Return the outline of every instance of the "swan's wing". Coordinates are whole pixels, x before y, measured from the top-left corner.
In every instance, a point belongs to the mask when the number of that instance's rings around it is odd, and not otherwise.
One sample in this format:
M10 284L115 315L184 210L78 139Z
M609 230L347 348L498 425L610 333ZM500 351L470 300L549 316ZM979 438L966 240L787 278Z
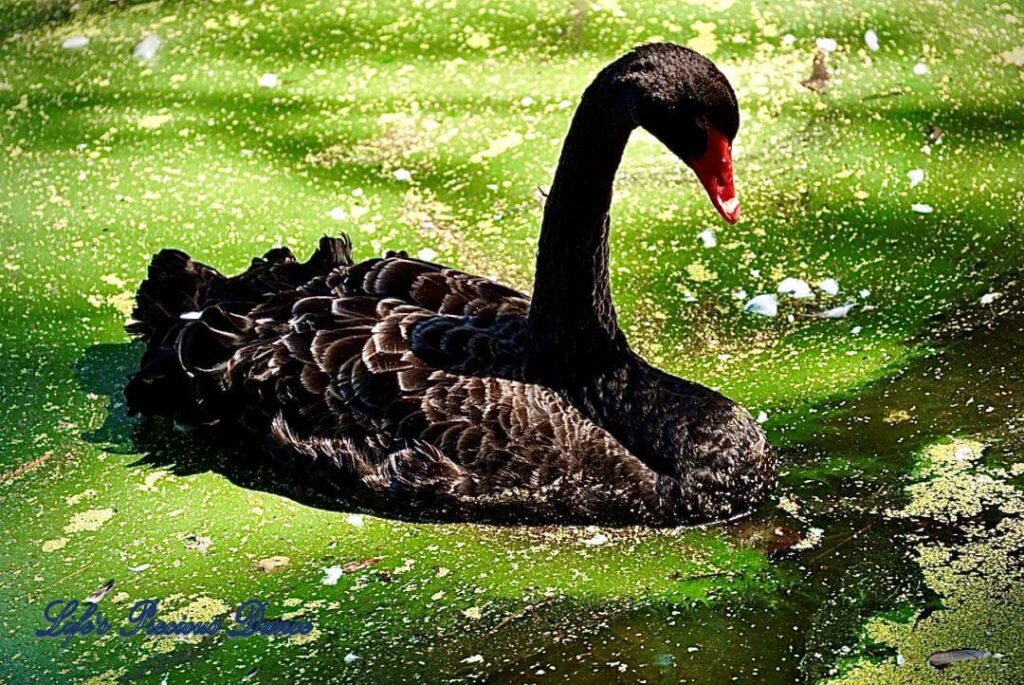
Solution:
M313 463L341 470L357 493L370 497L389 491L417 492L419 497L441 497L441 489L449 500L517 490L551 490L590 444L597 450L615 441L574 412L561 398L541 387L498 378L463 376L436 368L415 353L410 335L419 323L439 316L429 310L399 300L333 293L307 296L294 301L286 323L263 315L280 308L271 304L253 314L259 338L240 348L231 361L227 384L254 401L252 410L273 416L274 434L280 446L313 458Z
M240 424L256 435L271 433L279 454L285 453L319 486L381 510L423 510L445 516L589 520L672 520L676 513L666 509L666 479L653 472L558 395L539 385L438 367L419 348L452 354L459 349L473 351L462 359L495 360L516 346L493 345L494 330L521 324L529 303L520 293L465 274L399 257L352 265L330 240L320 251L329 257L321 265L300 264L281 250L255 262L248 272L229 280L177 253L162 260L151 288L155 305L140 297L147 350L142 366L125 391L134 412L169 415L190 423Z
M396 255L352 264L348 240L324 239L315 255L306 263L297 263L285 249L254 261L245 273L217 284L217 293L205 295L201 313L193 320L175 322L176 360L198 385L210 380L209 394L228 386L244 400L240 420L253 428L282 407L300 412L305 432L330 431L332 424L361 437L381 433L415 437L425 424L418 402L444 361L484 374L521 363L522 357L518 344L530 301L520 293L485 279L433 264ZM199 401L213 411L212 403L204 401L205 391Z
M488 279L394 253L386 258L368 260L355 265L339 281L338 289L344 296L377 298L382 301L393 299L436 315L431 317L418 316L404 331L414 354L433 367L459 374L488 375L519 379L524 377L526 318L529 311L529 298L522 293Z
M422 510L452 518L482 519L491 516L502 520L643 521L662 523L680 515L673 508L673 479L657 474L623 448L613 437L586 419L560 397L544 387L503 379L457 376L439 370L433 373L423 390L416 394L419 426L414 435L381 441L303 435L280 416L273 423L278 449L313 468L321 482L335 484L339 495L381 510L397 508L407 512Z
M457 464L492 472L515 455L527 458L537 473L514 472L532 482L543 475L547 458L536 451L549 452L552 459L586 440L582 433L594 428L553 393L541 387L486 375L467 376L438 367L419 353L417 345L450 354L462 349L481 365L510 351L486 326L475 327L463 317L444 316L422 306L343 285L332 288L329 279L319 289L308 287L286 307L282 298L273 298L250 313L255 339L239 348L230 362L226 382L246 397L258 400L253 406L275 414L281 410L292 434L302 436L343 434L354 439L385 438L396 441L419 441L432 445ZM450 308L455 292L480 292L479 279L461 275L446 280L455 285L444 298ZM442 273L436 266L407 262L417 274L412 280L422 282L423 274ZM483 316L473 321L502 320L503 330L522 318ZM216 322L213 317L204 313L196 327ZM445 329L434 325L438 319L456 324ZM387 279L376 279L378 293ZM226 330L214 333L218 336L231 334ZM601 430L602 439L614 442ZM512 478L511 470L500 477Z
M402 331L418 318L434 315L395 300L381 302L370 316L329 333L318 331L310 347L317 374L323 373L323 404L344 431L326 432L315 411L283 409L274 419L274 433L279 448L328 470L323 479L344 485L339 492L366 505L384 509L398 500L448 516L485 515L530 519L657 520L662 506L659 476L626 451L616 439L588 420L557 394L541 386L501 378L462 376L436 369L417 357Z
M526 316L529 310L529 298L520 292L491 280L432 263L410 258L399 253L384 258L368 260L355 265L348 271L341 285L345 293L352 295L367 295L381 299L394 298L434 313L444 315L481 317Z
M230 363L229 384L244 389L244 396L260 398L261 407L302 407L303 425L312 422L318 430L336 419L347 429L413 439L426 439L425 431L432 423L445 420L427 401L428 392L448 392L462 376L438 367L419 353L416 342L422 338L423 326L429 327L430 338L419 346L431 349L433 354L463 354L484 371L507 350L504 342L483 328L450 327L445 335L436 335L435 320L449 318L397 299L377 299L369 295L349 295L335 291L296 299L284 316L283 303L269 302L252 313L257 338L239 349ZM487 400L478 393L465 400ZM205 314L198 324L213 320ZM500 432L497 414L491 417ZM460 324L461 318L450 318Z
M474 276L398 256L352 265L346 242L326 240L311 261L301 264L281 249L255 261L247 272L229 279L176 253L159 262L151 299L139 298L148 350L141 370L125 390L134 412L166 414L191 423L239 424L256 434L272 433L278 449L298 458L304 472L356 499L378 508L417 506L458 516L461 504L473 515L490 510L504 517L638 520L644 516L616 509L645 501L653 519L662 499L658 477L555 393L543 387L487 374L502 363L516 364L516 331L521 329L530 301L520 293ZM431 355L474 363L473 373L441 367Z

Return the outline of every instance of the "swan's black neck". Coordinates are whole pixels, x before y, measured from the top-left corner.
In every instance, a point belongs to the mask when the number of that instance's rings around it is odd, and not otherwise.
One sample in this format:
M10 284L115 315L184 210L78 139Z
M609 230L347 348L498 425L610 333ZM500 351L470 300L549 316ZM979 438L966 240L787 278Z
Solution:
M557 391L588 419L605 430L656 475L658 501L673 502L694 511L740 511L741 505L762 497L773 480L774 468L759 425L735 403L707 387L663 373L632 353L617 323L609 282L609 216L614 178L632 129L640 122L681 159L699 159L708 148L710 137L699 121L731 138L738 124L734 94L722 75L705 58L676 46L654 45L636 50L603 70L584 94L567 135L545 209L540 238L533 298L527 322L524 378Z
M611 296L608 259L609 212L614 178L634 124L628 120L606 83L598 80L585 92L565 140L556 173L546 203L537 257L535 283L529 319L529 337L537 374L551 381L569 381L592 372L611 358L621 355L628 348L617 323Z

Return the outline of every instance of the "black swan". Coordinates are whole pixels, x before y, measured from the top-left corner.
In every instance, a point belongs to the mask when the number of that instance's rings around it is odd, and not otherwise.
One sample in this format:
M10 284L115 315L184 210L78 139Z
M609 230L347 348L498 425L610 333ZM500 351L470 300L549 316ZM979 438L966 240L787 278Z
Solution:
M695 171L722 217L734 223L740 210L733 191L731 144L740 123L732 86L710 60L671 43L640 46L603 69L583 95L568 132L544 211L532 298L498 283L398 253L354 263L348 238L323 238L309 261L300 262L285 248L272 249L240 275L228 278L177 250L163 250L153 259L128 330L147 344L140 368L124 390L131 414L160 415L191 425L218 425L265 439L269 449L344 504L388 514L446 520L676 525L723 519L745 513L772 491L777 466L760 427L743 408L715 391L655 369L632 352L616 320L609 284L608 235L613 179L632 129L643 126Z

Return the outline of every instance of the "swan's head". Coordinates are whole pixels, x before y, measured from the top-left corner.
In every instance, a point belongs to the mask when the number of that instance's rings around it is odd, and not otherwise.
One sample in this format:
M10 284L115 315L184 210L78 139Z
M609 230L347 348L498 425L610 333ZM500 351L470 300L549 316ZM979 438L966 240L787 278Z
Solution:
M647 130L665 145L695 172L717 210L726 221L734 223L739 219L740 209L733 182L732 144L739 127L739 110L735 94L727 79L709 59L688 48L668 43L643 45L611 65L610 74L625 90L624 95L634 124Z

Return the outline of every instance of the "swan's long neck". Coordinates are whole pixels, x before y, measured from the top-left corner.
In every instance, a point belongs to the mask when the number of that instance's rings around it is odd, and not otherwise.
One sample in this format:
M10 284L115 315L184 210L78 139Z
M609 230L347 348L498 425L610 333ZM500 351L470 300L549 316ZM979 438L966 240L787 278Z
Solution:
M529 318L530 343L541 374L569 379L576 376L576 369L593 369L605 359L626 349L624 337L618 327L611 296L608 257L609 214L614 177L633 126L626 122L606 91L592 86L584 95L565 140L556 173L546 203L537 256L535 284Z

